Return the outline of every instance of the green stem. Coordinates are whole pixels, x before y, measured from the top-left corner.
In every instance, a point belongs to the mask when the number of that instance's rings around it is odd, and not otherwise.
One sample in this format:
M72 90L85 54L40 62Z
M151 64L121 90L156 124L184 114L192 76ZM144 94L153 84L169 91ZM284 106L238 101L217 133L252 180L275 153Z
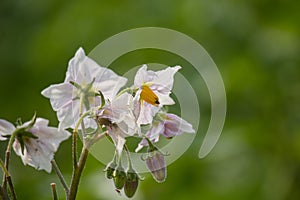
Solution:
M51 160L51 163L60 181L61 182L66 193L68 196L69 190L69 189L63 176L58 166L57 165L55 160L53 160L55 159Z
M11 176L8 176L7 178L6 176L8 184L11 192L12 198L12 200L16 200L17 199L16 196L14 189L14 187L12 183Z
M16 196L12 182L11 177L6 167L1 159L0 160L0 166L2 169L5 175L4 176L5 181L6 179L5 183L7 181L9 186L12 197L13 200L16 200ZM6 186L2 188L1 186L1 189L5 190Z
M89 110L88 112L87 112L83 114L82 114L78 120L77 125L76 123L75 127L73 131L72 144L72 152L73 162L73 166L74 170L78 167L77 162L77 139L78 129L79 127L82 123L84 118L90 114ZM80 111L81 113L81 108Z
M0 196L2 199L3 200L9 200L9 198L6 190L1 186L0 187Z
M121 91L117 94L117 98L118 97L123 94L123 93L131 91L129 92L133 92L138 90L133 88L127 87L129 88L126 88Z
M17 127L11 135L6 151L5 157L5 161L4 165L7 171L8 171L9 165L10 156L11 148L15 139L16 134L21 130L19 129ZM6 189L7 182L7 178L5 175L3 178L3 184L2 184L4 189Z
M125 143L124 148L128 158L128 169L132 169L132 164L131 159L127 145Z
M5 176L9 176L9 173L2 160L0 158L0 167L1 167L3 171Z
M73 165L73 169L74 171L77 167L77 132L74 128L73 132L72 143L72 151Z
M78 167L75 169L74 169L72 177L71 184L68 197L68 200L75 200L76 198L78 187L81 176L83 170L89 153L87 148L83 147L82 150L81 155L79 159Z

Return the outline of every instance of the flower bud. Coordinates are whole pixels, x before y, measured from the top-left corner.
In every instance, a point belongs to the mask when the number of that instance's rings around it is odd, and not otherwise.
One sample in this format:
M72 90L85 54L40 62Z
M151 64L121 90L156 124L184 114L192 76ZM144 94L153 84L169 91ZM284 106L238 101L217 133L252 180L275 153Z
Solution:
M127 172L127 174L125 183L124 187L124 191L127 197L129 198L133 197L136 191L138 186L139 180L138 174L132 169L129 169Z
M165 181L166 177L166 165L164 156L156 147L155 149L151 149L148 153L148 157L146 159L146 164L152 175L155 180L160 183Z
M106 171L106 176L108 179L112 179L113 178L113 174L117 165L117 164L113 161L109 163L104 171Z
M121 189L125 186L124 185L126 177L126 174L123 167L119 165L115 170L113 173L113 178L116 189Z

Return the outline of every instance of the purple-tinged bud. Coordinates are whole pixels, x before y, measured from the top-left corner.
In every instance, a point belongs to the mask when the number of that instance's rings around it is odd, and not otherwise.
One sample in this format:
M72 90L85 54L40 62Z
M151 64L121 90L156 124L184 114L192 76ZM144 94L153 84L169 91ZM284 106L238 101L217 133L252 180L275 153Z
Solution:
M113 178L116 189L117 189L121 190L124 186L126 178L126 174L123 167L119 165L115 170L113 173Z
M126 179L124 187L124 191L127 197L129 198L133 197L136 191L138 186L139 180L138 174L137 174L132 168L128 170L127 173Z
M155 148L156 149L153 149L148 152L148 156L146 159L146 164L152 175L155 180L160 183L165 181L167 173L166 169L166 165L164 156L160 151Z

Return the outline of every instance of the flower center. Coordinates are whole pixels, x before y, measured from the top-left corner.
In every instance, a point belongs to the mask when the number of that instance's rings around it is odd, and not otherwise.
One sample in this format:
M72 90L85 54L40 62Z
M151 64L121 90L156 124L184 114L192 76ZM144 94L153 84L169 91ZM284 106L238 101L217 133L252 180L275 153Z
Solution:
M142 87L142 91L140 95L140 98L150 104L155 105L153 106L158 106L160 104L159 101L158 97L157 96L149 87L150 86L144 85Z

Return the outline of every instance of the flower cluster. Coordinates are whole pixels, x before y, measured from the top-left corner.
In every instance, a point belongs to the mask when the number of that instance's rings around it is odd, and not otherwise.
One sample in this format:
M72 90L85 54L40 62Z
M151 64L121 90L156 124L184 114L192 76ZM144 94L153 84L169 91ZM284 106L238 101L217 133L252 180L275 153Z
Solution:
M165 107L176 103L170 96L174 81L174 76L181 66L168 67L164 70L156 71L148 70L147 65L143 65L137 72L132 86L124 88L127 81L126 78L118 75L110 69L102 67L86 55L83 49L79 48L69 63L64 82L51 85L40 93L50 100L51 106L56 113L59 121L59 128L48 127L48 121L44 119L35 117L30 121L23 124L19 123L16 127L4 120L0 120L0 141L9 138L15 151L22 159L23 163L50 172L51 168L51 161L60 143L68 138L71 134L65 129L73 129L73 152L75 176L80 176L86 155L82 155L81 163L76 161L76 136L79 131L82 135L84 152L88 152L88 148L104 135L109 137L115 145L116 152L112 162L106 166L106 177L113 180L118 191L124 188L125 194L129 197L133 196L138 186L139 176L132 166L126 144L127 138L132 136L139 137L141 141L137 144L136 151L140 150L144 147L148 147L145 162L156 182L163 182L166 177L166 165L164 155L154 144L158 142L161 136L170 139L183 133L195 133L193 126L175 114L167 113ZM75 178L70 187L64 186L68 199L75 198L79 181L79 178ZM124 149L128 158L128 168L125 173L121 160ZM87 134L87 129L92 131Z
M143 147L148 146L148 156L146 163L154 178L159 182L165 181L166 170L164 156L151 144L159 141L160 136L171 138L184 132L189 133L195 132L190 124L176 115L164 112L164 106L171 105L175 103L170 96L174 81L174 74L182 68L179 66L171 67L158 71L147 70L147 65L143 65L137 72L132 86L119 91L126 83L127 79L116 74L111 70L100 66L85 54L82 48L80 48L70 62L64 83L52 85L41 92L41 94L50 99L51 104L53 108L57 113L58 120L60 121L59 129L74 128L81 115L87 111L91 111L88 117L83 119L85 127L97 128L96 126L107 133L115 144L118 160L120 159L127 137L134 136L140 137L141 141L136 149L137 152ZM124 171L119 161L112 166L108 166L109 169L114 169L111 174L118 184L122 180L121 183L116 185L117 189L122 189L126 179ZM146 125L150 127L146 133L141 132L142 127Z

